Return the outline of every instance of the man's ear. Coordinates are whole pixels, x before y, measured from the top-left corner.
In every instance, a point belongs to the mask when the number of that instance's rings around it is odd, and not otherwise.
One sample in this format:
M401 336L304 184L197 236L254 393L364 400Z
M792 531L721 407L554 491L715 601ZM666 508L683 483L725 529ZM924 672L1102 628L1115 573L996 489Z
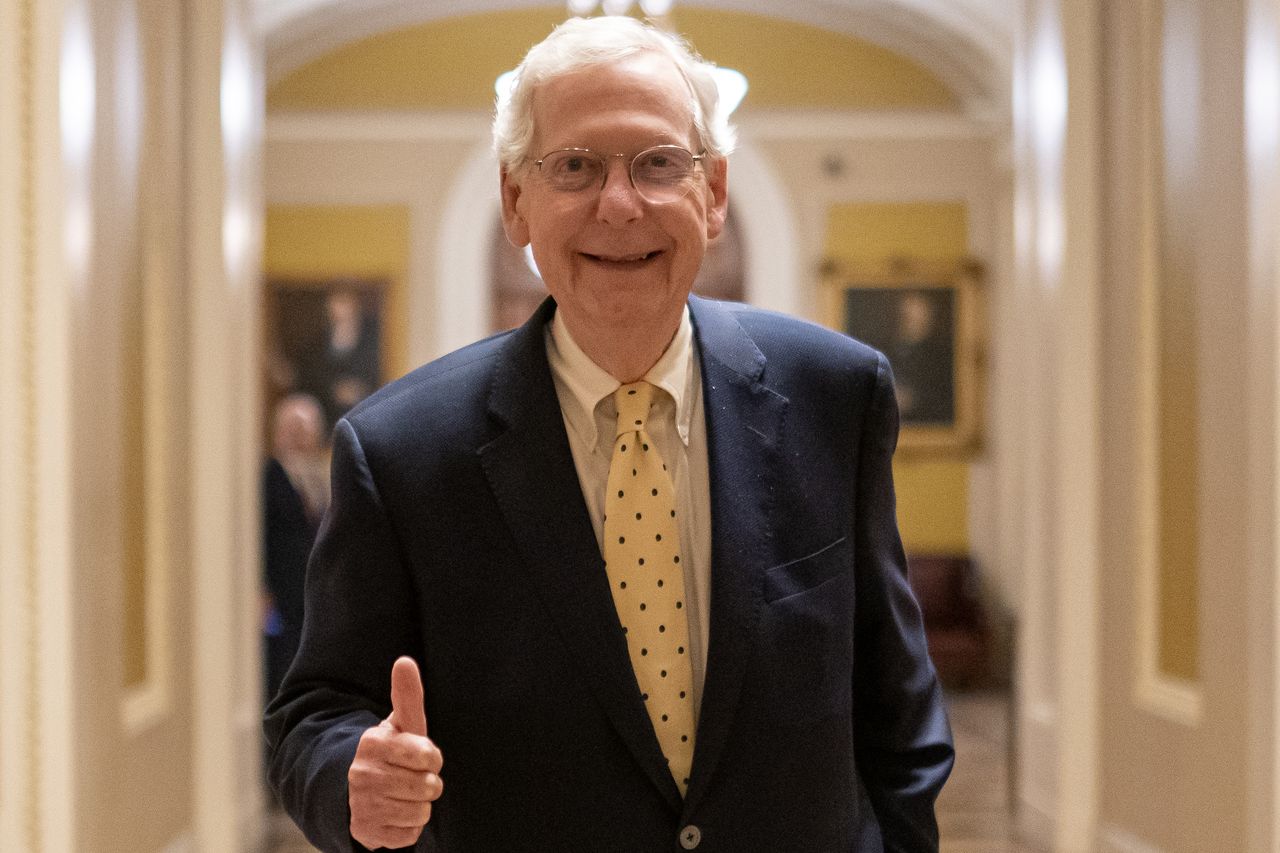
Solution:
M727 215L727 158L722 157L713 162L707 174L707 236L709 240L715 239L723 230Z
M502 204L502 223L507 239L517 248L522 248L529 244L530 238L528 225L520 210L521 206L522 188L507 168L503 167L500 173L500 185Z

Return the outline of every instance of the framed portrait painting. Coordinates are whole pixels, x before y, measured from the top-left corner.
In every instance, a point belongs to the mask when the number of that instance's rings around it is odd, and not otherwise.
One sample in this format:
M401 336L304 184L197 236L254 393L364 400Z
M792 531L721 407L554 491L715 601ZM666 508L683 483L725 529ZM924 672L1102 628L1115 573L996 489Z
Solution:
M342 278L329 280L269 279L265 291L264 331L266 336L267 378L266 411L270 412L277 401L288 394L303 393L315 398L324 414L326 432L332 428L336 420L385 381L383 343L383 315L387 282L379 279Z
M970 455L980 446L984 346L980 316L981 266L974 261L949 265L928 265L899 262L881 270L856 269L832 264L825 270L828 324L886 354L893 370L901 423L899 447L903 453L925 452Z

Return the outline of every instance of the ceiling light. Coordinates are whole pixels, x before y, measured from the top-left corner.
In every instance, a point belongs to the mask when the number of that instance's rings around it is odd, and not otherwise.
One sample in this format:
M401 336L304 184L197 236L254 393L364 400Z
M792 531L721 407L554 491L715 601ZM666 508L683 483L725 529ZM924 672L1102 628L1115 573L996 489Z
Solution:
M650 17L660 17L669 13L674 5L674 0L640 0L640 7L643 13Z

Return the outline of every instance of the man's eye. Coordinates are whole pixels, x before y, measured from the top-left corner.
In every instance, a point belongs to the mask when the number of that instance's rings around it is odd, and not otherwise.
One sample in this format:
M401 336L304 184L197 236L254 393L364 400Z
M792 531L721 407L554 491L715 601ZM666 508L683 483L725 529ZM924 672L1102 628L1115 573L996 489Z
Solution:
M675 185L679 184L687 179L691 171L692 162L678 152L655 151L646 154L636 162L633 172L636 180L650 184Z
M553 162L553 173L556 178L561 179L587 180L598 174L600 166L597 160L588 154L566 154Z

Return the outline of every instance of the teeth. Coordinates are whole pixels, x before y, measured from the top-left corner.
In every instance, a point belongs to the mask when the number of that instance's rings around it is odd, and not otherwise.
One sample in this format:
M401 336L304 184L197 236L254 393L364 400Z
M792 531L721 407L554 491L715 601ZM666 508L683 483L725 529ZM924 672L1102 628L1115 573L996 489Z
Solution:
M597 255L598 259L610 262L632 262L646 259L652 256L652 252L648 253L619 257L612 257Z

